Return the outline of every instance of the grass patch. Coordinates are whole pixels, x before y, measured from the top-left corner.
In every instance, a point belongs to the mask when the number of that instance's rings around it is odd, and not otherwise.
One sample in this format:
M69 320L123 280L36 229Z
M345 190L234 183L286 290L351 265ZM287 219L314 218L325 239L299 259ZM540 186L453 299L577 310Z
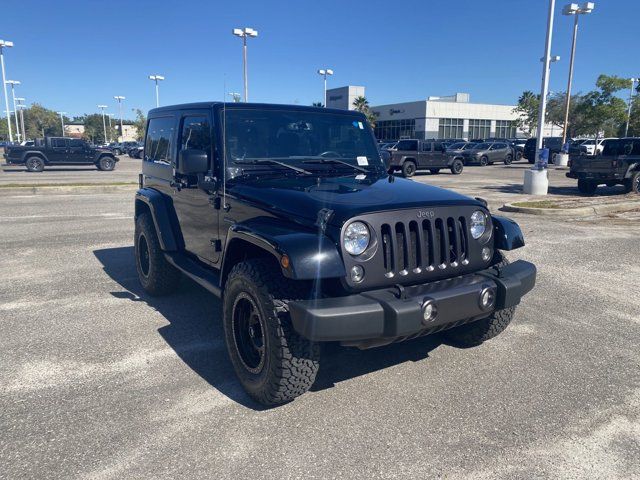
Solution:
M137 185L137 182L110 182L108 183L18 183L0 184L0 188L18 188L61 187L93 187L112 186L116 186Z
M563 208L553 201L547 200L541 201L532 201L518 202L512 203L513 206L520 207L535 208L556 209Z

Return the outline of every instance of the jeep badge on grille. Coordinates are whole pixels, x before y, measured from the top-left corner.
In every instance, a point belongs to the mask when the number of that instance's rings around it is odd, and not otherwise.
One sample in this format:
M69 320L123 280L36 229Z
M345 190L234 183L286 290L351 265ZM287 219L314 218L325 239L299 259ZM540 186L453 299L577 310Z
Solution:
M435 216L435 212L432 210L419 210L417 213L417 217L420 218L434 218Z

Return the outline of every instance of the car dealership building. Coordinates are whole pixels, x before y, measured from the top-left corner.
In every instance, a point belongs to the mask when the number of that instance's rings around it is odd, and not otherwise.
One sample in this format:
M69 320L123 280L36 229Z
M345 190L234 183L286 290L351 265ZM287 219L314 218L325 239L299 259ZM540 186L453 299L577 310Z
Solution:
M371 110L378 115L375 128L376 138L386 140L396 140L402 138L449 138L482 139L490 137L509 138L526 136L514 125L518 115L513 111L516 105L507 105L471 103L469 93L457 93L451 96L439 97L430 96L426 100L371 106ZM327 108L353 109L353 100L358 96L365 96L365 86L348 86L327 90Z

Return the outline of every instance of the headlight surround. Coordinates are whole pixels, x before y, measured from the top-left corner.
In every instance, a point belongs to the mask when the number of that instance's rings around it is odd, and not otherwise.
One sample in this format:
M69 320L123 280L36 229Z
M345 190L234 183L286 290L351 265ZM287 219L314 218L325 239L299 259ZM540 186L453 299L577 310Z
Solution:
M358 221L356 221L349 224L344 231L343 242L343 248L350 254L356 256L361 254L366 250L369 245L371 237L369 229L365 223Z
M481 238L484 234L486 230L487 226L487 219L485 213L479 210L477 210L471 215L470 230L472 237L477 240Z

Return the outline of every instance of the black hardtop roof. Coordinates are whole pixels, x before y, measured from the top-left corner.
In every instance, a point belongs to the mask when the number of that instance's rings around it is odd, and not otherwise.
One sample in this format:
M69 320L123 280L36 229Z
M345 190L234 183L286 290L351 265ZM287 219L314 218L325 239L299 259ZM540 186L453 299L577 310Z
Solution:
M357 111L308 106L280 104L256 103L232 102L209 101L207 102L199 102L171 105L155 108L149 111L148 116L153 116L158 114L185 110L208 109L221 109L223 106L227 109L249 109L272 110L280 110L284 109L289 110L310 112L333 113L347 115L364 118L363 114Z

